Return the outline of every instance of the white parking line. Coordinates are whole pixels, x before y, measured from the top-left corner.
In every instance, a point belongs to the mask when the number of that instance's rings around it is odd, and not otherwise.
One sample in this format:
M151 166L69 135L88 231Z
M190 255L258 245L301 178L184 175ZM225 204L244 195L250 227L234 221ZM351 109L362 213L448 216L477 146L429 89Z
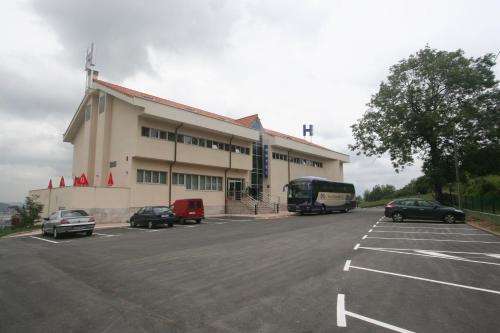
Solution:
M113 234L107 234L95 233L94 231L94 235L105 237L112 237L117 236L119 235Z
M386 237L365 237L369 239L373 239L400 240L423 241L433 241L452 242L456 242L475 243L498 244L500 244L500 242L477 241L461 240L456 240L436 239L422 239L404 238L400 238L394 237L396 238Z
M343 294L338 294L337 299L337 326L340 327L346 327L346 323L345 304L345 295Z
M421 226L417 227L395 226L394 225L388 226L378 226L378 225L375 227L380 228L393 228L416 229L424 229L443 230L470 230L474 231L477 229L471 228L464 228L444 227L440 228L430 227Z
M396 273L385 271L377 270L363 267L355 266L351 265L350 268L367 271L383 274L401 277L417 280L429 282L451 286L467 289L495 294L499 294L500 296L500 291L493 290L489 289L481 288L465 285L458 284L442 281L430 279L414 276Z
M369 233L373 231L373 229L371 229L368 231Z
M369 236L365 235L361 238L364 239L365 239Z
M456 235L475 236L484 236L495 237L494 235L483 233L452 233L436 232L420 231L422 232L416 231L389 231L383 230L385 231L375 231L373 232L384 233L406 233L410 234L414 233L421 234L429 234L448 235ZM372 230L368 231L371 232Z
M395 249L385 248L361 247L359 248L363 249L384 252L401 254L412 255L426 257L442 259L453 260L457 261L477 263L491 265L500 266L500 263L484 261L475 260L449 255L441 251L421 250L415 250L411 249L406 251L413 251L411 252L406 252Z
M354 250L356 250L361 246L359 245L361 244L357 243L354 248Z
M384 249L388 250L409 251L426 251L441 252L445 253L462 254L484 255L491 256L499 256L500 258L500 254L495 254L487 252L486 253L480 252L469 252L457 251L437 250L416 249L412 248L399 248L369 247L360 247L358 248L365 249Z
M345 310L345 294L338 294L337 299L337 327L347 327L346 316L348 316L368 322L373 324L379 326L398 332L405 333L414 333L414 332L386 323L367 317Z
M411 221L409 222L405 222L405 224L417 224L419 223L425 225L437 225L442 226L447 224L445 223L430 223L423 221ZM398 223L391 222L381 221L381 223L395 225L393 224L397 224ZM460 224L457 224L457 226L460 226ZM425 226L420 226L423 227Z
M47 242L59 244L61 242L45 239L40 237L32 236L28 236L31 238L36 239Z
M344 266L343 271L349 271L349 267L351 262L351 260L346 260L346 262Z

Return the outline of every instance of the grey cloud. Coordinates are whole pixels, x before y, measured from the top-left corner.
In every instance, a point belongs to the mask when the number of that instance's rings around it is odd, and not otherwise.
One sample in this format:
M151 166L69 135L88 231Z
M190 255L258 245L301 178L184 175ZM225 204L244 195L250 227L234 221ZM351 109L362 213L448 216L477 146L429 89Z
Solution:
M182 53L183 52L211 53L221 51L224 47L232 26L238 18L240 12L234 1L159 0L143 2L134 0L113 0L109 1L91 0L83 1L46 0L33 2L34 10L54 28L74 65L83 67L85 50L91 41L95 41L97 69L102 68L107 76L114 80L120 80L139 71L151 71L151 65L148 60L148 47Z

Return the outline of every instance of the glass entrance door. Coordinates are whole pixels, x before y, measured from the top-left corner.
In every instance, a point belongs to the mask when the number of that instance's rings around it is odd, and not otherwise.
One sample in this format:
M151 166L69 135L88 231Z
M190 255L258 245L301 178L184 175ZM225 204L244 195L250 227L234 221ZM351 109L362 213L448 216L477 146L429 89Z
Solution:
M243 186L243 180L241 179L230 179L232 178L228 179L228 198L232 200L241 200L241 194Z

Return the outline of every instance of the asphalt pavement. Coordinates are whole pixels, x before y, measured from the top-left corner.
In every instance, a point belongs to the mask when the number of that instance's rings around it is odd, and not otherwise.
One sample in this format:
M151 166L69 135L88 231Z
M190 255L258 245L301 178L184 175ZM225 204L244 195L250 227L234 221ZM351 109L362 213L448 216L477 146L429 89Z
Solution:
M500 238L463 224L450 225L436 222L409 221L395 224L383 217L380 209L358 209L349 213L262 220L221 218L208 219L200 225L191 224L153 230L123 227L97 230L91 237L69 235L56 240L48 236L34 235L0 240L0 332L330 332L498 332L500 301Z

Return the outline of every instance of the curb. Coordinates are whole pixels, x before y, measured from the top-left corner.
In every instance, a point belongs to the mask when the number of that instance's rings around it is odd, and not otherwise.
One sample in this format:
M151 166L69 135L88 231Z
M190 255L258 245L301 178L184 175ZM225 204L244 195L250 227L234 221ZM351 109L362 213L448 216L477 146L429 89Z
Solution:
M471 223L467 221L466 220L466 224L468 224L470 226L483 231L491 234L496 236L500 236L500 234L492 231L488 229L482 227Z

